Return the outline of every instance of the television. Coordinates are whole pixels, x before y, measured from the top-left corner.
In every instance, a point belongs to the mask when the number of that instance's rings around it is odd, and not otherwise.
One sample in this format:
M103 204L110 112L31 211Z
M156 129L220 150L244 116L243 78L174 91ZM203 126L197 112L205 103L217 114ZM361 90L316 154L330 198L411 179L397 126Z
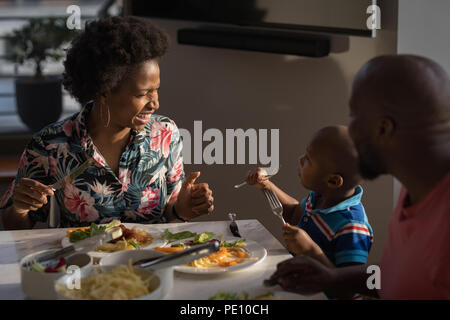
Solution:
M303 31L371 37L375 35L373 30L368 28L367 21L371 15L371 11L367 9L376 4L376 0L143 0L130 0L127 5L127 13L136 16L219 24L223 26L230 26L251 27L267 29L288 30L292 31L297 30Z

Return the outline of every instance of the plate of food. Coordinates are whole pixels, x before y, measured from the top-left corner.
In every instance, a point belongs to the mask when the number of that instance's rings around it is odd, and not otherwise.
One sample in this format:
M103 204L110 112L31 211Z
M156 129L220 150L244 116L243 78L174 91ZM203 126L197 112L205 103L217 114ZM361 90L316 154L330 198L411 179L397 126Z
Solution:
M232 272L244 269L252 266L264 260L267 255L266 249L256 242L251 240L247 240L242 238L227 238L223 240L221 236L217 237L213 232L204 232L196 234L192 237L186 239L170 242L164 246L154 248L154 249L168 254L180 251L190 247L212 241L216 241L220 242L220 247L219 251L205 257L193 261L188 264L174 267L174 270L185 273L198 274L219 274L227 272Z
M74 228L67 230L67 236L62 239L61 243L64 248L74 243L87 238L103 232L114 227L120 227L123 233L121 237L99 246L96 250L89 253L95 257L102 257L109 253L125 250L148 249L164 246L169 242L163 238L163 235L160 231L152 230L145 225L127 224L123 224L118 220L114 220L107 224L99 225L93 223L87 227Z

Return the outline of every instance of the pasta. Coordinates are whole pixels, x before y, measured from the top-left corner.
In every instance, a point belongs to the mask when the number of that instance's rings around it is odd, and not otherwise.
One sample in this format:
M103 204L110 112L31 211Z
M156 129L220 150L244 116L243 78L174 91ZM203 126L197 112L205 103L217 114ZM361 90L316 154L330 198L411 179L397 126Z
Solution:
M94 274L81 279L81 285L79 290L73 289L68 289L64 284L58 284L58 291L65 296L75 299L90 300L125 300L137 298L148 294L154 290L154 274L148 277L143 279L143 277L135 272L130 259L129 266L121 265L109 271L105 271L101 269L94 270Z
M96 251L109 252L113 252L125 250L131 250L136 249L126 240L118 240L117 242L113 243L107 242L109 243L105 243L97 248Z
M190 266L199 268L220 267L229 267L243 262L248 259L249 259L250 255L244 248L234 247L229 248L225 247L220 247L220 250L203 258L197 259L187 264Z

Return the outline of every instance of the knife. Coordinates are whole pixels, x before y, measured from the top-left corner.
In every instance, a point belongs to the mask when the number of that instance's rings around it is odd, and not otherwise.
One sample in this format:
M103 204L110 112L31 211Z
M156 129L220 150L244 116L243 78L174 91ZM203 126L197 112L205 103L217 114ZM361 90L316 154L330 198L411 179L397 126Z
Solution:
M236 214L232 213L230 213L228 214L231 221L230 226L230 230L233 235L237 237L241 237L240 233L239 232L237 224L235 220L236 216Z
M53 191L55 191L63 187L68 183L74 180L86 170L92 163L92 159L88 159L88 160L84 162L81 166L72 171L69 175L64 177L60 179L55 183L50 186ZM48 228L57 228L60 223L60 212L55 196L50 196L50 209L48 221Z

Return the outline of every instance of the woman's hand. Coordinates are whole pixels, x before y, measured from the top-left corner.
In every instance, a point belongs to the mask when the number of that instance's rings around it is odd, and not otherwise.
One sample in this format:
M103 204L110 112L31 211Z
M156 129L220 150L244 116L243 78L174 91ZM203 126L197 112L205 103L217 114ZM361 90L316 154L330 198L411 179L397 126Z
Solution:
M35 180L27 178L22 178L15 186L14 190L13 203L12 207L15 212L21 215L26 215L30 210L35 211L48 203L47 196L51 196L55 194L50 187L43 184Z
M257 188L262 190L267 189L269 189L269 183L270 183L267 177L267 171L263 169L258 167L256 170L250 170L247 174L245 180L248 185L251 185L257 187Z
M175 204L175 209L179 216L185 220L189 220L205 214L211 214L214 209L212 192L207 183L194 184L196 179L200 176L200 172L193 172L188 175L184 181Z

